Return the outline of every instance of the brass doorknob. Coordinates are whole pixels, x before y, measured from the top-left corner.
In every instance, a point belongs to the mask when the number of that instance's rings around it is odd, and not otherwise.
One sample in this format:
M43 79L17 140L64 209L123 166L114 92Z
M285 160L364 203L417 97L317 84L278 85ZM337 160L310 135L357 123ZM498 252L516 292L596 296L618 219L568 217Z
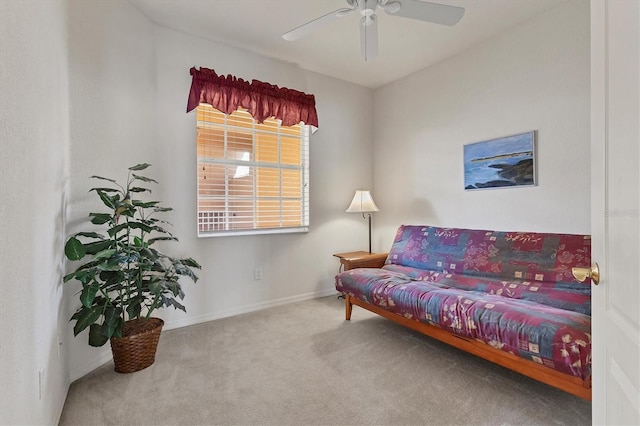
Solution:
M584 268L576 267L572 268L572 274L578 281L583 282L588 278L592 278L591 279L595 285L598 285L600 280L599 272L599 268L597 263L593 263L591 268Z

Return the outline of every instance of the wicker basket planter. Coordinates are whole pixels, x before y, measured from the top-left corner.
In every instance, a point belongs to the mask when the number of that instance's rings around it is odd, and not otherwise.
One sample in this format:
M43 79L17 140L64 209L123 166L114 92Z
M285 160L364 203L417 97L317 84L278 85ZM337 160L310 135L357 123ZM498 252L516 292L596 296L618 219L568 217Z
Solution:
M162 319L152 317L147 320L142 318L126 321L122 329L122 337L111 337L110 341L115 367L115 371L121 373L130 373L138 371L148 367L154 363L158 343L160 335L164 322Z

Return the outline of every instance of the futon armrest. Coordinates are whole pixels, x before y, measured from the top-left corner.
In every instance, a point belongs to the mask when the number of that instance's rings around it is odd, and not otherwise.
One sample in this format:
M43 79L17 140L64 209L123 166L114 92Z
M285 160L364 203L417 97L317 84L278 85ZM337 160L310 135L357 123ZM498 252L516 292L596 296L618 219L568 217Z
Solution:
M349 261L350 269L359 268L380 268L384 265L388 255L388 253L375 253L377 254L372 254L355 259L350 259Z

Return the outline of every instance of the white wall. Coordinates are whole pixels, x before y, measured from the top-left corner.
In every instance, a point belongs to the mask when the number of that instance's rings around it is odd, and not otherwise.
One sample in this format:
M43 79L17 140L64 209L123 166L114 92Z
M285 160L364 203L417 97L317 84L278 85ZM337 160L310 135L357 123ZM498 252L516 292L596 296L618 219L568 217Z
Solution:
M546 13L448 60L376 90L375 94L374 149L374 194L381 211L375 214L376 224L374 250L388 250L399 224L424 224L485 229L580 233L590 233L589 113L589 2L575 1ZM531 130L537 130L537 186L474 191L463 191L463 145Z
M161 182L152 195L176 210L168 218L174 225L172 230L180 240L180 244L167 244L164 249L172 255L193 257L203 265L198 283L184 282L186 313L169 309L157 314L166 320L165 329L191 324L297 300L335 293L333 279L339 265L332 253L365 248L366 242L366 224L360 217L344 213L356 188L372 185L371 122L373 92L369 89L302 70L290 64L155 26L124 1L95 2L72 0L70 15L70 84L72 156L71 163L72 184L69 234L84 228L88 212L102 206L94 194L86 194L93 183L87 177L93 174L125 179L127 167L143 161L152 164L148 174ZM256 79L315 94L320 124L318 132L311 137L310 182L310 232L302 234L250 236L198 239L196 235L196 172L195 115L185 113L191 80L189 68L199 65L247 79ZM73 339L70 322L66 328L70 374L73 381L110 359L109 347L93 348L88 346L86 332ZM75 284L67 284L68 317L79 305ZM253 281L253 268L263 268L263 280Z
M71 178L67 235L87 230L89 212L104 211L104 207L94 192L88 193L89 189L103 184L88 176L97 175L124 181L127 177L127 168L141 162L154 163L160 154L154 143L155 87L155 65L153 35L153 26L139 11L123 0L97 1L69 0L69 87L71 154ZM75 280L65 284L65 308L64 347L68 361L71 380L75 380L111 358L109 344L101 348L90 347L87 343L87 331L74 338L72 330L74 323L67 321L80 305L76 292L81 288ZM69 273L76 265L70 264Z
M162 185L161 193L167 204L177 209L172 218L180 244L166 246L176 254L192 256L203 265L198 284L185 283L187 314L170 309L163 313L168 328L218 318L277 304L335 293L333 278L339 265L332 253L363 248L367 237L364 222L344 212L356 188L372 183L370 143L372 136L370 117L372 113L372 90L303 70L294 65L163 28L156 28L157 90L155 146L160 154L155 172ZM196 131L195 112L185 114L186 103L191 81L189 70L192 66L212 68L220 74L231 74L248 80L255 79L315 94L320 124L318 132L310 137L310 232L301 234L196 238ZM263 278L260 282L253 279L254 268L263 268Z
M62 266L62 241L64 237L65 197L69 173L69 140L66 5L63 1L3 1L0 6L0 186L2 193L0 205L0 259L2 275L2 294L0 308L0 424L55 424L60 415L68 387L64 358L58 356L58 330L67 321L62 308L63 292L61 288ZM39 395L39 371L43 368L42 396Z

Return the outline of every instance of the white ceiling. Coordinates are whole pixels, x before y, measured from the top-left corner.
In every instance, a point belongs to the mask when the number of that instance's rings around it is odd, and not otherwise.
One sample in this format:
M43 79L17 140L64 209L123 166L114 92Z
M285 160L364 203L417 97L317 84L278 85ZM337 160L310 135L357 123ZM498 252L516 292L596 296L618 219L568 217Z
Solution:
M293 43L282 39L282 34L306 22L337 9L348 7L346 0L128 0L153 22L159 25L206 38L267 56L297 64L302 68L372 88L376 88L420 70L469 48L509 28L559 5L568 0L436 0L440 3L464 7L466 11L459 24L450 27L389 15L378 9L379 56L365 63L360 53L358 13L340 19Z

